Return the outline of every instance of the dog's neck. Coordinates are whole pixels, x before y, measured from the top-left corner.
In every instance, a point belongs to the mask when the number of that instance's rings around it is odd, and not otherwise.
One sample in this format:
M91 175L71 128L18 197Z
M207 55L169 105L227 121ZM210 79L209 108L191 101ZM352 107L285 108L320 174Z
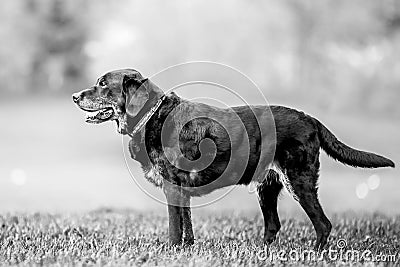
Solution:
M149 94L149 99L145 104L143 107L135 117L128 117L127 120L127 129L129 133L132 133L135 129L139 122L140 124L141 119L145 117L151 110L153 108L157 105L157 102L165 96L164 92L159 88L155 85L149 81L152 84L150 85L152 89L150 93Z
M128 119L128 127L129 133L133 132L135 128L140 123L144 123L140 121L144 117L149 116L148 119L141 129L135 134L136 136L135 140L140 140L143 134L142 133L146 126L147 122L151 124L151 123L155 118L163 124L166 117L172 109L179 105L180 99L175 93L171 92L166 95L161 91L161 93L157 93L153 95L138 114L136 117Z
M163 95L139 121L135 126L132 132L128 133L132 138L137 132L141 131L141 130L151 118L160 106L165 98L166 98L166 95Z
M181 99L174 93L170 93L166 95L162 94L161 97L165 97L161 104L148 121L135 135L131 136L133 141L132 145L134 146L136 151L135 160L141 163L143 169L148 169L151 164L149 160L149 152L146 148L146 143L150 143L154 145L158 148L161 143L161 132L168 115L174 108L180 104ZM146 115L160 98L159 96L149 103L144 112L142 109L140 116L146 116ZM141 119L137 119L131 122L136 124L129 126L130 132ZM167 128L172 126L173 125L168 125Z

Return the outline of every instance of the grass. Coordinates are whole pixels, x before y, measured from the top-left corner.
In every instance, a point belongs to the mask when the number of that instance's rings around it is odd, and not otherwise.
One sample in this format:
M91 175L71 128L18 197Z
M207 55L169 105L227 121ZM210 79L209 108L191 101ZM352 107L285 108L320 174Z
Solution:
M350 262L325 256L323 260L310 260L306 258L294 261L291 257L287 261L281 258L264 259L268 249L271 255L281 250L303 253L311 249L315 238L314 230L309 222L298 219L282 220L282 227L276 242L269 248L264 247L261 242L263 227L261 215L229 214L219 214L207 213L194 216L195 245L191 247L175 247L167 245L167 229L168 223L166 214L144 213L103 209L83 214L8 214L0 216L0 262L4 264L43 265L143 265L147 266L162 265L176 266L185 265L198 266L221 265L263 265L270 263L296 265L336 265ZM400 247L400 216L389 217L377 214L373 215L355 216L351 214L337 214L331 219L334 226L329 244L336 250L336 242L340 239L347 240L347 248L360 251L369 250L373 255L386 254L396 254L391 264L398 264L400 255L397 255ZM367 262L360 259L351 262L356 265ZM385 264L382 262L373 262L373 264Z

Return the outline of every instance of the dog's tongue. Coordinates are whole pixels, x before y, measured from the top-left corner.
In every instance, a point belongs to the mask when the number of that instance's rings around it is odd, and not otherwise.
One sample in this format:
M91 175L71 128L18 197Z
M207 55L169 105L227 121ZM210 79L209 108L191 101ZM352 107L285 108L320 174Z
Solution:
M86 122L91 123L100 123L106 120L112 116L113 112L113 110L112 109L108 109L106 110L101 110L93 112L87 114L86 121Z

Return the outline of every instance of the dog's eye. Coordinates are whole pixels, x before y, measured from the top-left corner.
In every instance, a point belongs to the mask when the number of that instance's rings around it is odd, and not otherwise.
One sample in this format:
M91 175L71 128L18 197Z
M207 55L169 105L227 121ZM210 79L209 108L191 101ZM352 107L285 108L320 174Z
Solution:
M100 80L102 81L99 81L98 85L102 87L106 86L107 85L105 81L104 80Z

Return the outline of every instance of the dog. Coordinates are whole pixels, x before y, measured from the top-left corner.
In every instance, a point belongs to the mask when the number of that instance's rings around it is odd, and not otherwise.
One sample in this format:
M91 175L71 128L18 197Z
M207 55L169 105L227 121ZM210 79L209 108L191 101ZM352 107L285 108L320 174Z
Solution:
M316 231L315 249L325 248L332 227L331 223L324 213L317 195L317 184L320 166L319 155L321 149L334 159L349 166L367 168L396 167L391 160L373 153L356 150L339 141L332 132L316 119L300 111L282 106L241 106L224 109L183 99L174 93L165 94L159 87L133 69L122 69L109 72L101 76L92 87L73 94L73 100L79 108L89 113L85 122L94 123L102 123L108 121L116 121L119 134L130 135L129 150L132 158L141 164L146 179L163 190L168 204L169 224L169 240L171 244L194 244L194 236L192 228L190 202L191 197L205 195L219 188L236 184L245 185L256 182L259 201L264 220L264 243L269 244L274 241L281 226L277 211L277 203L281 188L286 187L300 204L310 219Z

